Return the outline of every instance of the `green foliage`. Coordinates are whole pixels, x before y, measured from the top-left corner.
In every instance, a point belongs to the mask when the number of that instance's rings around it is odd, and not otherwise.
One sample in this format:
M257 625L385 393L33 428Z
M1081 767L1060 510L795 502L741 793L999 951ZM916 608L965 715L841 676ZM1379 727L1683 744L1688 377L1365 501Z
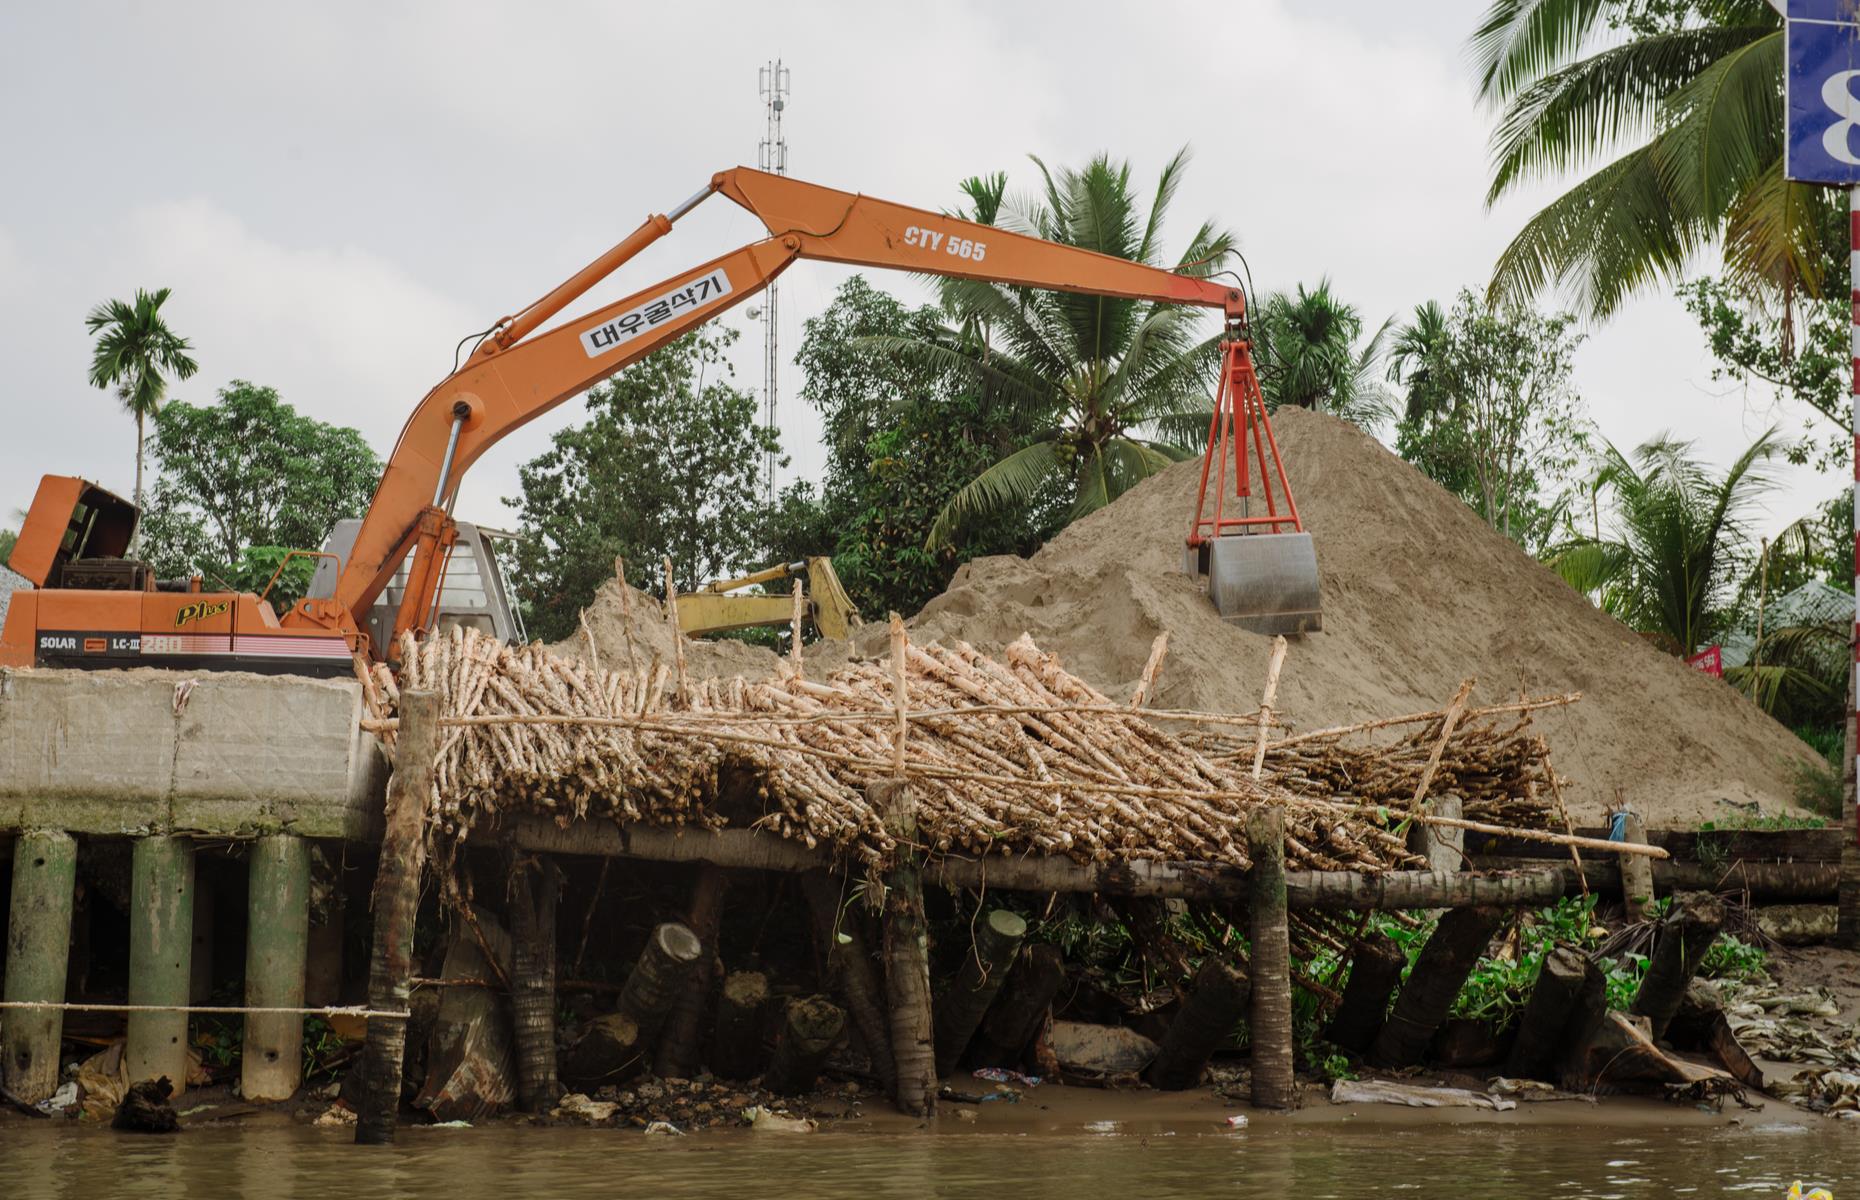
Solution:
M147 421L158 414L166 397L169 375L185 381L197 372L197 362L189 355L190 343L170 330L159 311L172 292L166 287L153 292L137 289L133 303L113 299L97 306L86 316L86 327L96 339L88 379L95 388L114 390L125 408L135 419L137 431L135 501L140 507L143 500L144 434Z
M1787 448L1791 462L1815 461L1816 469L1827 470L1845 466L1851 447L1851 311L1846 297L1801 302L1779 312L1769 312L1746 292L1719 279L1703 278L1680 287L1679 295L1700 326L1716 359L1712 378L1747 386L1754 382L1775 388L1783 395L1807 404L1822 421L1810 421L1804 439ZM1812 439L1817 433L1827 438L1818 448ZM1851 490L1847 490L1847 504L1851 506Z
M1824 818L1787 814L1751 814L1704 821L1699 826L1700 832L1725 831L1775 831L1825 828L1827 824Z
M220 392L214 405L199 407L179 401L166 405L156 417L151 447L156 473L140 535L142 552L161 575L205 574L217 586L259 591L288 549L319 550L337 520L362 515L380 478L383 467L359 432L300 415L271 388L236 380ZM272 597L277 608L301 595L314 568L313 560L294 561Z
M681 590L755 565L765 540L766 517L755 503L764 454L779 449L775 435L761 426L756 396L734 385L726 351L737 335L725 326L702 327L647 356L588 393L588 421L553 435L551 449L519 467L521 496L507 501L518 508L521 534L511 571L533 635L549 640L568 636L599 585L613 577L615 558L624 558L629 583L657 592L664 586L662 558L671 557Z
M1810 811L1838 818L1843 812L1843 787L1839 770L1825 762L1814 764L1800 764L1794 769L1793 786L1793 797L1797 805Z
M17 531L9 529L0 529L0 564L4 564L9 559L17 540Z
M1555 283L1564 286L1593 317L1611 315L1628 296L1662 278L1674 281L1698 252L1721 249L1726 277L1740 291L1790 297L1834 292L1844 251L1837 190L1787 182L1782 175L1783 34L1778 13L1762 0L1492 0L1470 43L1481 99L1502 111L1492 136L1492 180L1487 202L1544 180L1591 172L1529 220L1498 260L1491 286L1494 296L1520 301Z
M1208 380L1218 356L1219 334L1208 336L1199 314L1186 306L952 279L939 284L947 326L917 337L877 339L873 343L920 369L957 366L968 371L989 403L1006 406L1012 426L1027 432L947 499L926 542L934 549L951 544L979 521L1015 514L1037 525L1039 511L1057 493L1073 518L1094 511L1183 456L1197 426L1206 430L1209 405ZM998 202L996 223L1058 243L1204 277L1221 269L1236 245L1233 235L1204 222L1179 257L1164 256L1161 229L1188 162L1185 149L1167 163L1147 204L1132 182L1130 166L1101 154L1079 169L1052 170L1035 158L1043 187L1027 203ZM978 210L1000 201L1002 180L969 192Z
M1434 302L1417 307L1414 319L1396 331L1389 374L1407 383L1408 395L1396 433L1396 452L1475 509L1489 525L1534 551L1556 538L1569 501L1555 489L1588 452L1589 428L1571 378L1574 353L1583 339L1569 314L1546 315L1522 308L1500 309L1463 290L1449 312Z
M1754 565L1756 557L1743 520L1773 481L1765 469L1777 446L1773 430L1762 435L1722 474L1715 474L1692 453L1692 443L1660 437L1637 448L1632 459L1608 445L1590 489L1611 499L1605 532L1570 538L1550 551L1549 564L1573 586L1596 597L1601 606L1634 629L1655 639L1673 654L1689 656L1736 624L1739 583Z
M1767 978L1767 952L1760 947L1746 942L1732 934L1722 933L1713 943L1700 966L1700 974L1705 977L1739 980L1754 980Z
M350 1057L344 1040L334 1032L324 1018L311 1016L305 1019L304 1027L302 1076L306 1084L322 1077L333 1076L335 1069Z
M806 322L798 360L805 374L801 394L822 416L829 459L819 491L804 482L785 490L765 534L772 557L795 558L828 552L857 607L868 616L913 612L947 585L956 567L974 556L1031 552L1054 526L1053 504L1036 504L1028 512L1004 512L970 522L959 545L926 546L931 525L952 495L993 461L1026 443L1027 430L1016 407L1004 401L1001 390L960 363L889 352L884 345L943 337L943 313L933 306L913 309L856 275L843 284L826 310Z
M1321 279L1312 290L1299 283L1295 293L1277 292L1266 297L1251 321L1262 393L1270 410L1287 405L1327 412L1375 433L1393 418L1392 395L1380 376L1385 340L1392 322L1385 322L1362 345L1363 321L1358 309L1333 295L1329 279Z

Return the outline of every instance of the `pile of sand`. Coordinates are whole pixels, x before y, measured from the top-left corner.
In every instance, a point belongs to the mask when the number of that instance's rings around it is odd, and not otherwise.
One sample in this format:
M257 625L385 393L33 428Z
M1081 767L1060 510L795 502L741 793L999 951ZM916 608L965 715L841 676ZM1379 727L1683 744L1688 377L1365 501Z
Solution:
M1583 703L1539 715L1576 819L1596 822L1617 791L1657 826L1677 826L1759 805L1765 813L1792 809L1796 774L1819 761L1809 747L1729 688L1646 644L1480 520L1473 512L1356 428L1328 417L1288 410L1273 422L1303 516L1315 538L1323 591L1324 632L1293 640L1278 698L1285 717L1302 730L1442 707L1468 675L1477 679L1473 703L1492 703L1518 695L1582 691ZM1181 546L1199 476L1198 461L1173 468L1064 532L1029 559L997 557L973 561L910 622L914 641L966 641L993 655L1026 632L1079 676L1113 695L1130 694L1158 632L1171 633L1170 651L1153 705L1235 713L1257 706L1270 640L1221 622L1199 582L1180 572ZM777 660L766 650L726 641L689 643L688 668L694 677L768 674ZM586 614L604 665L620 663L625 652L618 589L610 584ZM634 592L636 655L671 662L670 633L657 602ZM884 623L875 621L854 640L854 654L884 654ZM843 659L840 648L820 646L808 661L827 669ZM558 649L585 656L587 639L576 636Z

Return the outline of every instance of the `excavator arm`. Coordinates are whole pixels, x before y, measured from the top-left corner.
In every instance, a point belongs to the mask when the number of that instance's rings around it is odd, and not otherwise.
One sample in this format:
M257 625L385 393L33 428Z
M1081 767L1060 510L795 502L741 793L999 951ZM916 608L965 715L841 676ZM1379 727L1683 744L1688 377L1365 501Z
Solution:
M425 396L404 427L331 598L302 600L281 622L286 626L327 628L352 634L410 551L414 554L395 634L423 627L437 595L452 532L448 509L461 475L502 437L761 290L799 257L1118 297L1217 308L1235 323L1245 314L1240 289L968 221L742 167L715 175L707 187L666 215L653 215L634 233L525 310L500 320L463 365ZM770 235L546 332L535 332L553 315L670 230L674 222L714 192L753 212Z

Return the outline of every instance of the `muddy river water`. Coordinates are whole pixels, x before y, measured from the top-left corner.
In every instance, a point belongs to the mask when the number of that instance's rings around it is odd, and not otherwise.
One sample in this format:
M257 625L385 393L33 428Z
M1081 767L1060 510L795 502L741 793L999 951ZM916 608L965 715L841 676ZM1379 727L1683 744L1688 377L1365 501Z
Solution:
M15 1123L0 1130L0 1198L94 1200L123 1196L256 1200L374 1196L466 1198L643 1197L969 1197L1101 1200L1220 1195L1302 1199L1413 1196L1430 1198L1731 1196L1779 1198L1796 1178L1828 1185L1838 1200L1860 1195L1860 1125L1805 1116L1805 1120L1752 1127L1432 1124L1388 1126L1256 1122L1244 1131L1164 1130L1113 1124L1046 1129L848 1130L799 1135L737 1133L648 1138L632 1131L496 1126L471 1130L405 1129L392 1149L358 1149L346 1132L278 1122L200 1127L166 1139Z

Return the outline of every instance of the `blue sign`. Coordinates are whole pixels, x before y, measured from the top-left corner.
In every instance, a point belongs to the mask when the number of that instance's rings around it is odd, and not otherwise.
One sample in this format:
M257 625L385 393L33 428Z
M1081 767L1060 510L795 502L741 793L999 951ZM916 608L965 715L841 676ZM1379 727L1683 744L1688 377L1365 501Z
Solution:
M1788 0L1787 29L1785 176L1799 182L1845 185L1860 184L1860 4L1855 0Z

